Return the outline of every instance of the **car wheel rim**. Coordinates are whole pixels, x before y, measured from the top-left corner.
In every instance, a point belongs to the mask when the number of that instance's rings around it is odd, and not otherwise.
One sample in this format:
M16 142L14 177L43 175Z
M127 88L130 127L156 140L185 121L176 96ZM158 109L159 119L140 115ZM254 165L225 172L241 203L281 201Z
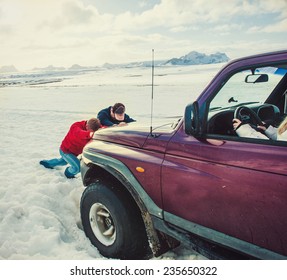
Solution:
M109 211L104 205L99 203L96 203L92 205L92 206L89 213L89 217L91 228L94 234L99 241L106 246L110 246L111 245L115 242L116 236L116 228L115 228L113 220Z

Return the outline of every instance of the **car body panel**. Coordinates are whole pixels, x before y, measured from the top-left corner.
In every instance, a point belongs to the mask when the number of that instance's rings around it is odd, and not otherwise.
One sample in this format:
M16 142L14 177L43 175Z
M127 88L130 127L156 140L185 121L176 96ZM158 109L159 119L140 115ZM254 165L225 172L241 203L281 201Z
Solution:
M144 150L132 147L126 147L121 145L117 145L113 143L104 143L93 141L88 144L85 148L83 155L85 158L87 154L98 155L104 155L115 159L123 163L130 171L145 191L152 199L158 207L162 209L161 188L161 181L160 177L161 167L163 161L164 155L163 153L157 153ZM97 161L94 157L93 162Z
M267 249L272 249L281 254L287 255L287 237L285 233L287 229L287 170L286 166L287 158L287 147L275 147L270 145L254 144L230 141L225 141L219 146L219 141L213 144L190 137L183 137L183 131L181 136L177 135L170 141L163 164L162 173L162 187L164 210L177 216L190 221L257 245Z

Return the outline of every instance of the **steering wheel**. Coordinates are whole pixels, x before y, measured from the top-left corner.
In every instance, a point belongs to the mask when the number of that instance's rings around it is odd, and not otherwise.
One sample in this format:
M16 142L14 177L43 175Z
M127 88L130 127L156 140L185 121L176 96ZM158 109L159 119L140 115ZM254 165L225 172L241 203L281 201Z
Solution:
M253 125L256 127L259 125L260 126L264 126L263 122L262 121L254 111L248 107L244 106L240 106L235 110L234 114L234 118L239 119L243 124L250 123L248 124Z

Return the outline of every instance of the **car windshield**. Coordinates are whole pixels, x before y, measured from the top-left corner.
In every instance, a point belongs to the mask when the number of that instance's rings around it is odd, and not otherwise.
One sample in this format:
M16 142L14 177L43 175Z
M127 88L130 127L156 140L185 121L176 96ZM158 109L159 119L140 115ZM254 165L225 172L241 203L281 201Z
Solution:
M227 81L220 91L212 101L210 105L210 111L220 110L224 108L236 107L242 105L246 105L254 103L264 103L273 90L280 81L283 76L279 68L273 67L265 67L263 68L259 68L253 71L249 70L236 73Z

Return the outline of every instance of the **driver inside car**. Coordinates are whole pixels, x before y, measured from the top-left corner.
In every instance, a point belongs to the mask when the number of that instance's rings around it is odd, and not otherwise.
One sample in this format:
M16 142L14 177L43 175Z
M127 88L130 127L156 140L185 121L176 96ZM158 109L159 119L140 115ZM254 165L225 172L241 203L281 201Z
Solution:
M270 125L266 128L265 126L257 126L258 131L252 127L248 124L244 124L238 119L233 119L233 127L239 137L244 137L262 139L269 139L276 140L287 141L287 116L282 122L278 128L276 128ZM262 131L263 133L259 132Z

